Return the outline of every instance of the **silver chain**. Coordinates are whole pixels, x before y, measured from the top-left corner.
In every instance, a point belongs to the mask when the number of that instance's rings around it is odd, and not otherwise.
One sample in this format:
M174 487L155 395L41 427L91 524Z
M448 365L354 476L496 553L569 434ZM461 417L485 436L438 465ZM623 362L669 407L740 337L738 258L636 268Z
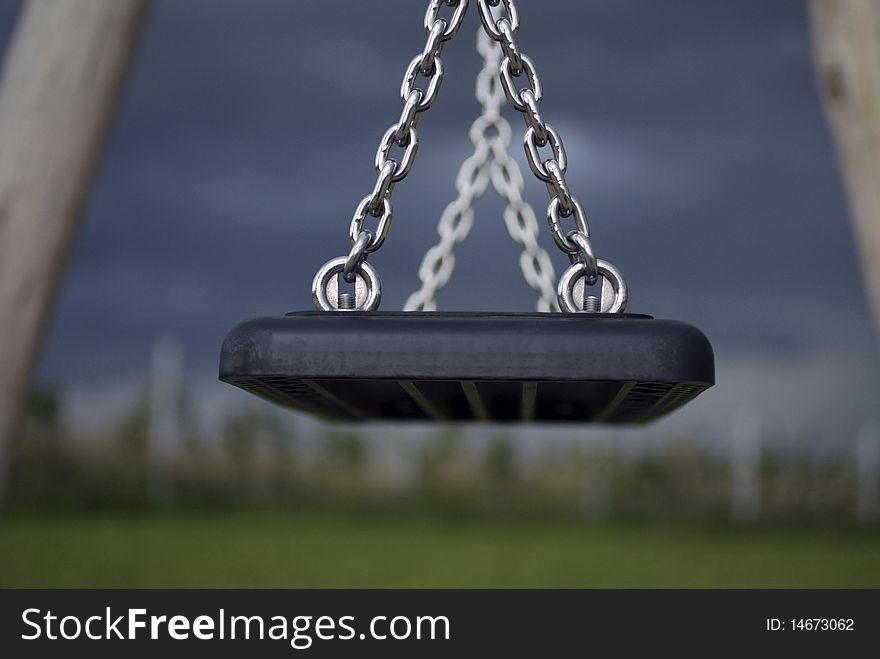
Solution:
M440 55L445 44L459 32L468 7L468 0L429 0L423 24L428 36L424 49L412 59L407 67L401 87L402 112L398 121L390 126L381 139L375 158L375 166L378 176L372 192L359 202L351 222L349 236L352 247L348 255L331 260L319 269L312 286L313 300L317 308L323 310L375 310L381 301L381 284L376 272L367 262L368 256L380 248L388 234L392 222L393 212L390 199L395 185L410 173L418 150L419 140L416 128L420 114L430 108L437 98L443 79L443 67ZM341 273L346 282L355 283L355 295L339 293L338 277ZM450 18L441 17L440 12L444 5L453 9ZM367 228L367 219L378 220L375 231ZM427 79L426 89L416 86L419 77ZM403 150L399 157L391 154L395 147Z
M567 312L586 311L620 312L625 309L627 298L626 286L616 269L608 263L597 260L592 245L587 217L579 201L571 194L566 180L567 158L563 142L556 130L545 121L540 111L543 95L542 85L535 66L531 59L522 52L515 40L520 24L519 13L514 0L477 0L481 21L488 36L500 44L504 57L500 64L500 79L502 88L511 106L523 115L527 128L524 140L525 152L530 169L537 178L546 184L550 198L548 209L548 222L557 246L569 256L572 264L561 278L557 290L557 299L562 310ZM585 297L588 286L595 284L601 276L603 280L601 298ZM567 231L563 226L563 219L574 219L574 228ZM550 147L551 157L543 158L539 150ZM525 86L521 86L516 80L524 78Z
M477 92L484 112L472 126L470 136L476 150L464 163L455 182L459 197L446 208L439 222L440 241L427 252L418 272L423 286L406 300L406 309L435 310L435 293L449 281L455 266L454 247L468 236L474 224L473 202L485 192L489 182L507 202L504 218L509 234L524 248L519 262L529 285L540 292L539 310L622 312L627 304L627 289L622 277L611 264L597 260L591 243L588 220L579 201L571 194L566 180L567 158L562 138L539 112L544 95L534 62L520 51L515 39L519 29L519 14L514 0L477 0L483 28L490 39L499 43L503 60L489 41L477 42L486 64L478 82ZM402 110L399 120L384 133L374 161L378 176L372 192L359 202L350 226L351 252L326 263L317 272L312 288L315 307L324 310L375 310L381 301L381 283L375 270L367 262L368 255L381 247L392 224L391 195L395 184L407 177L412 168L419 144L416 128L420 114L431 107L438 95L443 77L441 54L444 44L458 33L467 10L469 0L430 0L423 24L428 35L424 49L409 62L401 87ZM511 133L509 124L500 116L499 84L509 103L524 116L527 127L524 142L527 161L533 174L546 184L550 197L547 215L555 243L570 258L571 266L561 275L554 300L552 281L555 276L548 254L537 244L538 228L533 209L522 199L523 183L521 171L507 150ZM338 275L356 286L354 295L339 292ZM600 298L585 295L589 287L602 279ZM443 5L454 9L448 20L439 16ZM366 227L368 217L379 221L374 232ZM416 86L419 76L427 79L427 90ZM574 228L566 231L562 221L573 218ZM549 147L552 157L543 158L540 150ZM391 155L395 146L403 150L399 158ZM527 86L520 87L516 80L524 77Z
M474 221L473 203L484 194L490 181L497 192L507 203L504 218L509 234L523 248L520 264L526 282L540 294L537 311L558 311L554 284L555 274L549 255L538 243L539 227L534 211L523 198L524 181L519 166L507 151L511 140L511 126L500 114L505 98L497 75L501 60L501 51L481 28L477 38L477 50L484 58L484 66L477 78L476 95L482 106L482 113L471 126L469 136L474 146L474 153L464 161L456 179L457 198L444 209L438 224L439 242L426 252L419 270L421 287L409 296L404 306L406 311L433 311L437 309L436 294L450 281L455 265L454 248L470 234Z

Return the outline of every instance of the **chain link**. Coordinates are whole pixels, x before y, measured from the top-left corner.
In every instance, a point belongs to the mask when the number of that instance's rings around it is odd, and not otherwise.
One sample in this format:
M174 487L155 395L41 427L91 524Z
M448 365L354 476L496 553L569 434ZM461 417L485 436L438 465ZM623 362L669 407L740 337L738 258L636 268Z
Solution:
M519 29L519 15L515 3L511 0L478 0L479 13L485 30L489 37L496 41L502 41L504 37L498 25L501 21L505 21L509 23L512 34L515 36ZM491 9L503 4L507 15L496 19Z
M381 139L375 158L377 179L372 192L359 203L352 220L349 233L351 248L348 256L332 260L320 268L313 284L313 296L319 308L327 310L337 308L333 301L328 299L326 288L332 272L341 273L348 283L363 279L376 289L368 291L367 298L371 305L356 308L373 309L380 299L379 281L373 270L365 271L367 256L381 247L391 227L392 209L390 199L395 185L410 173L418 151L419 140L416 128L420 114L430 108L437 98L443 79L443 66L440 57L444 44L456 35L460 29L468 8L469 0L429 0L424 20L424 26L427 36L425 48L408 63L401 85L400 94L403 106L399 120L390 126ZM379 220L375 232L366 227L368 216ZM440 10L444 6L454 9L449 18L440 17ZM399 157L391 155L394 146L404 150ZM420 77L426 80L424 87L418 85ZM322 287L321 291L315 290L316 286ZM361 274L370 275L362 278Z
M510 105L524 115L527 130L525 134L524 145L529 166L534 175L547 185L551 201L548 207L548 221L556 244L575 262L583 264L583 270L587 283L594 284L598 277L597 262L591 245L588 221L581 205L570 192L566 179L567 159L563 141L553 127L543 119L539 109L543 99L542 85L535 66L531 59L521 52L515 41L519 28L519 16L514 0L477 0L483 26L489 37L499 43L504 56L499 68L501 84ZM571 217L575 220L575 229L567 232L562 225L562 219ZM539 150L549 144L553 157L543 159ZM504 7L497 17L492 8ZM517 79L523 79L529 86L523 86Z
M541 294L536 307L538 311L558 311L553 264L547 252L538 244L539 226L533 209L523 198L524 181L519 166L508 150L512 135L509 123L499 114L505 100L498 74L502 54L482 29L478 33L477 48L484 59L484 66L478 77L476 94L483 111L470 127L469 136L474 146L474 153L464 161L456 179L457 198L450 203L442 213L438 226L439 242L427 251L419 269L420 288L407 299L404 308L409 311L433 311L437 309L436 294L449 282L455 267L454 248L469 235L474 223L473 203L486 192L489 182L506 203L504 218L508 233L523 249L519 261L526 283Z

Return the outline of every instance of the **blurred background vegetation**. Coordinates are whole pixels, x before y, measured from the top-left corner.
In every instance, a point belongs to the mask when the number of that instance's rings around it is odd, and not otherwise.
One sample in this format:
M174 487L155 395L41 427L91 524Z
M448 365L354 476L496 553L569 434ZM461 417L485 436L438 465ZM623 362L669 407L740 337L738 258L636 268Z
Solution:
M450 426L404 443L344 426L316 425L306 433L293 416L263 405L230 414L215 437L203 436L180 403L178 437L171 462L159 462L150 448L150 407L147 395L126 414L106 437L71 437L60 423L61 402L56 391L34 391L6 496L0 544L0 586L182 587L429 586L607 586L831 586L864 587L880 585L880 536L871 510L859 512L857 463L843 456L805 457L786 452L762 453L754 463L757 481L743 486L729 455L682 436L656 451L623 451L613 437L529 452L501 426L476 445Z

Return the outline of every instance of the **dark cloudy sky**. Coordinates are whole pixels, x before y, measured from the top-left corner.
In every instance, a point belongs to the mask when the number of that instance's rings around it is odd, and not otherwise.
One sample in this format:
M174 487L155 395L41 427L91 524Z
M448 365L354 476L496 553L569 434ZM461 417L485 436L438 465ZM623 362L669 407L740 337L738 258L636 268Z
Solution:
M719 386L652 433L667 434L681 429L723 431L740 408L755 409L777 435L808 433L814 442L842 445L877 407L880 370L833 152L815 91L805 4L798 0L520 0L522 49L537 62L545 88L544 115L563 134L569 157L569 183L590 214L597 251L624 271L631 291L631 310L690 321L703 329L717 348ZM347 228L355 203L372 188L374 151L380 135L399 115L398 87L405 65L424 45L422 1L157 0L88 211L40 368L40 379L62 384L79 406L79 418L95 420L142 383L156 335L177 335L185 348L188 379L205 400L242 401L243 396L214 381L217 353L225 331L242 318L310 308L310 280L320 263L347 250ZM385 279L384 309L399 308L414 285L420 256L434 240L437 215L453 196L454 172L470 148L465 131L480 109L473 97L473 79L481 65L473 47L478 18L473 6L462 34L443 51L446 74L440 100L420 121L421 147L414 172L394 191L395 224L383 250L370 259ZM529 310L534 297L517 272L517 250L504 231L499 202L487 199L478 206L477 228L460 253L457 277L440 298L441 308ZM543 218L547 192L536 180L527 180L527 195ZM16 3L5 0L0 11L0 39L11 29ZM565 264L546 233L542 238L560 270ZM512 112L517 158L522 123Z

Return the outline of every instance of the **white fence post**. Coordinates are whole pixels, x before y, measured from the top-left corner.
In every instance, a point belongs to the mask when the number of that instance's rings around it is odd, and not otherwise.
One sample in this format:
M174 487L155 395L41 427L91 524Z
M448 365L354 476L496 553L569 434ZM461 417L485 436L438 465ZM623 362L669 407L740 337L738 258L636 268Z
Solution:
M872 524L880 520L880 426L875 420L864 425L859 433L857 441L857 463L858 483L857 516L860 523L865 524Z
M610 432L601 437L590 450L589 460L581 493L581 508L585 517L596 520L605 520L610 516L613 508L613 473L616 443L617 438L616 433Z
M149 440L150 494L156 500L166 502L173 500L175 494L173 477L177 459L180 440L180 419L182 356L180 345L174 338L164 337L155 342L152 353L150 380L149 411Z
M762 433L760 417L754 412L743 410L734 418L731 434L732 509L733 518L742 522L754 520L760 512L761 504L761 470L762 454L761 437Z

